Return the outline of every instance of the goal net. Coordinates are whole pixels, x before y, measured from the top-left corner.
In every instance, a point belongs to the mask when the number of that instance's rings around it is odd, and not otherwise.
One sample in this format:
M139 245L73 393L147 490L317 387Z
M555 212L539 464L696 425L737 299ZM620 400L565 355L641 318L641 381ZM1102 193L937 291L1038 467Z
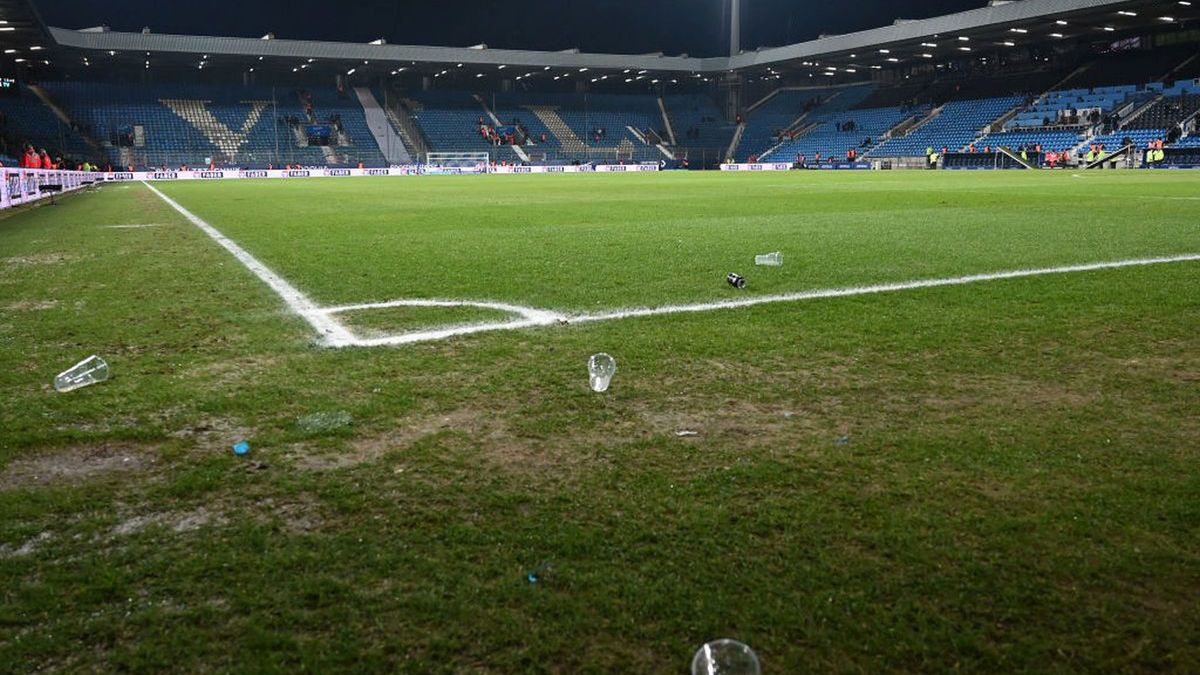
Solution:
M479 173L489 173L490 155L486 152L430 152L426 154L425 172L435 174L439 173L452 174Z

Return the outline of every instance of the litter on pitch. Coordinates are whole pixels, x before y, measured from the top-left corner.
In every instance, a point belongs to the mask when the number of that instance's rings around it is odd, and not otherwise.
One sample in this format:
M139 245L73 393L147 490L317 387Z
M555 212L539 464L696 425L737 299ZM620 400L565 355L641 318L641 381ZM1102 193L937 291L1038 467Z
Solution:
M746 279L737 273L731 273L728 274L726 279L728 284L735 288L741 290L746 288Z
M705 644L694 655L691 669L692 675L761 675L761 664L756 654L748 645L732 639L720 639Z
M608 390L617 368L615 358L605 353L600 353L592 356L589 360L588 365L590 386L594 392L602 393Z
M777 267L782 266L783 262L782 252L767 253L769 254L757 255L755 258L755 266L768 266Z
M54 381L54 386L57 391L64 393L105 381L109 378L110 372L108 364L99 356L93 355L81 361L69 369L57 375Z
M232 446L232 449L235 455L242 456L248 454L250 450L250 446L248 442L242 441Z

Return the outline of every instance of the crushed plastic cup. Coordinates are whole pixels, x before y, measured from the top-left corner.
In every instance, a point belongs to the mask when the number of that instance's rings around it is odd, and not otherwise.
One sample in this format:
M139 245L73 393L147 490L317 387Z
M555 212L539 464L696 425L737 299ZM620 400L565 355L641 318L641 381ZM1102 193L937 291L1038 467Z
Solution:
M761 675L761 665L755 652L746 644L730 639L719 639L703 645L694 656L691 669L692 675Z
M756 256L755 261L756 266L782 266L783 262L782 252L775 252Z
M75 365L71 368L57 375L54 381L54 386L56 390L63 393L68 392L94 384L106 381L109 377L109 366L103 359L98 356L93 355Z
M602 393L608 390L616 370L616 361L611 355L600 353L592 356L589 360L588 365L590 385L594 392Z

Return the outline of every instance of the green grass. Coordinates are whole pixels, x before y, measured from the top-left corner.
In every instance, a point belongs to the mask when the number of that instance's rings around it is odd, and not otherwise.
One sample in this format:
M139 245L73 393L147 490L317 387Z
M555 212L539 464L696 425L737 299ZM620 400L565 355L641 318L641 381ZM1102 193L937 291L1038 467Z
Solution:
M496 333L401 348L325 350L266 286L146 189L117 185L0 219L0 672L107 670L206 672L685 672L693 650L709 638L736 637L756 647L768 672L1189 672L1199 660L1200 516L1200 263L1185 263L697 314ZM160 187L324 305L429 297L500 301L573 312L740 297L723 283L730 270L749 277L748 295L1200 251L1199 205L1192 173L894 173L866 174L454 177L164 185ZM364 332L495 319L487 310L400 310L345 316ZM55 373L93 352L108 358L112 381L62 396L49 387ZM616 355L620 370L608 396L589 393L584 363L597 350ZM296 420L336 410L351 413L353 425L315 434ZM784 268L753 268L753 254L783 250ZM545 582L531 586L524 573L549 562ZM245 438L254 449L237 459L228 447ZM162 223L153 229L104 229L120 223Z

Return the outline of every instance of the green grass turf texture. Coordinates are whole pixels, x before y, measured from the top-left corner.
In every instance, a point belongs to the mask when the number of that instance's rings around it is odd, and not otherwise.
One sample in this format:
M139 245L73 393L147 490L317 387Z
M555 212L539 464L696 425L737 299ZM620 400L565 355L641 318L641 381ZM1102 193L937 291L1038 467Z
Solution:
M118 185L6 216L0 235L0 672L99 670L203 672L685 672L694 649L709 638L736 637L758 650L766 672L1186 672L1200 662L1200 470L1200 263L1185 263L714 312L497 333L400 348L326 350L259 280L141 185ZM1194 173L894 173L859 174L453 177L159 185L321 304L413 298L489 299L573 312L741 297L723 281L730 270L749 277L748 295L1200 251L1200 181ZM114 379L64 396L49 388L54 374L93 352L109 359ZM589 392L584 363L596 351L613 353L620 369L607 396ZM354 424L317 433L296 424L304 415L346 410ZM396 312L401 327L439 323L436 311ZM783 269L753 268L754 253L784 251ZM546 579L530 585L525 573L548 562ZM235 458L228 447L244 438L254 450ZM161 228L107 229L103 225L161 223ZM472 319L464 310L447 312L448 324ZM382 331L385 321L362 314L363 325Z

